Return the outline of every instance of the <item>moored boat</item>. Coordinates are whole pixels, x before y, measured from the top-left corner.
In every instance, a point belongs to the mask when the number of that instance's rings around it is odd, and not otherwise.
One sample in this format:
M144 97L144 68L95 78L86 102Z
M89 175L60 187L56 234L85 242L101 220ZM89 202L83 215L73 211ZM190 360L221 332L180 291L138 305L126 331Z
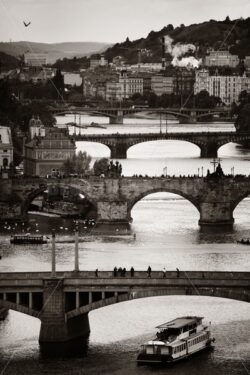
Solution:
M163 324L156 327L158 331L155 339L149 341L143 344L137 358L137 365L154 364L168 364L173 363L190 356L195 353L211 347L214 340L211 336L210 325L204 325L202 322L203 317L191 316L184 316L186 317L181 317Z
M15 235L11 236L10 243L17 244L43 244L47 243L47 239L45 239L43 235L32 235L28 233L28 234L19 235Z
M245 245L250 245L250 239L248 238L242 238L242 239L237 241L237 243Z

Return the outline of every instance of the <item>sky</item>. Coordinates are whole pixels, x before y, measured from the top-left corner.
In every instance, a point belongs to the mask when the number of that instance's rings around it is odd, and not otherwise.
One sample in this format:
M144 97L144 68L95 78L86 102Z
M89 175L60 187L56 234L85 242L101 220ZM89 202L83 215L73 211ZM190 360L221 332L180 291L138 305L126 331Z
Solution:
M23 40L50 43L69 41L95 41L111 43L121 42L125 40L127 36L132 40L146 36L152 30L156 31L170 23L174 25L198 23L212 19L224 20L227 15L232 19L250 16L250 0L0 0L0 41L16 41ZM24 28L23 21L31 22L30 27Z

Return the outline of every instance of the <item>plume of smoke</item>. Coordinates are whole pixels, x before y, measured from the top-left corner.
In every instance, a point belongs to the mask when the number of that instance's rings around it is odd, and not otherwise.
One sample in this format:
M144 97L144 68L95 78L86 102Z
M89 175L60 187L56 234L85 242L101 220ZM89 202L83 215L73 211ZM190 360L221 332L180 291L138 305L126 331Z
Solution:
M198 68L201 63L201 59L197 59L193 56L189 56L191 57L184 57L180 59L176 57L173 58L172 62L171 62L173 66L182 67L186 67L187 69Z
M190 69L193 68L198 68L201 62L202 61L197 59L193 56L187 57L182 57L182 56L187 54L188 53L193 53L197 50L196 49L195 45L191 44L187 44L177 43L173 46L173 40L170 36L166 35L165 37L164 35L165 45L165 51L170 54L173 58L172 62L171 63L173 66L186 67Z

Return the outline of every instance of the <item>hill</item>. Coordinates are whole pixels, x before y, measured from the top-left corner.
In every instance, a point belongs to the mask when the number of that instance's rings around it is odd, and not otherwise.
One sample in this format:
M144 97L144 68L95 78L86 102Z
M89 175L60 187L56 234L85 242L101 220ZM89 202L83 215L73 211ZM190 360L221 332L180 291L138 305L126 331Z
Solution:
M78 57L89 55L95 53L100 53L104 51L110 44L106 43L92 42L69 42L49 44L43 43L37 43L25 41L21 41L17 42L0 42L0 51L5 53L16 57L21 55L26 52L48 53L48 63L54 63L58 59Z
M231 21L228 17L223 21L218 21L212 20L198 24L193 24L188 26L182 25L175 28L170 24L166 26L159 31L151 31L146 38L143 38L131 41L127 38L125 42L116 44L105 51L105 57L110 61L116 56L122 56L126 59L128 63L136 63L138 60L138 50L141 50L142 62L160 62L161 58L161 38L166 35L167 35L173 39L173 43L190 43L196 45L198 47L198 55L202 56L205 52L207 47L212 47L216 49L220 48L221 49L229 48L231 52L240 56L241 57L245 57L245 55L250 55L250 18L245 19L233 20Z

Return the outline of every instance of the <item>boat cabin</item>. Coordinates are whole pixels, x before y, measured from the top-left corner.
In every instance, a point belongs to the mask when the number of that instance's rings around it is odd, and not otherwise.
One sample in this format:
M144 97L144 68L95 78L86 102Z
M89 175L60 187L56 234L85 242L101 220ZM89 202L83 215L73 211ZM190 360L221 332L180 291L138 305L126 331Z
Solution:
M189 333L187 334L190 335L197 332L197 328L202 324L202 321L203 317L182 317L163 324L156 327L156 328L160 330L157 332L157 339L159 340L171 342L175 340L179 336L185 333Z

